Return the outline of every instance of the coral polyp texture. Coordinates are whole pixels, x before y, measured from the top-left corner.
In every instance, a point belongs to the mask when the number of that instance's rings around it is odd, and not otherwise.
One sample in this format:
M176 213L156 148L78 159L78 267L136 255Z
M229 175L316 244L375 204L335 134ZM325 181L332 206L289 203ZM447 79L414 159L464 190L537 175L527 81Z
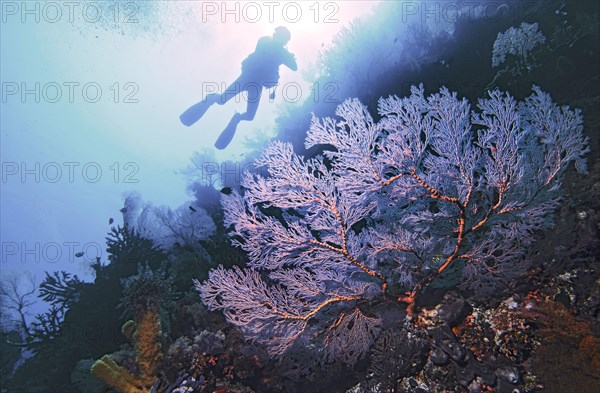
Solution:
M346 101L337 108L337 118L313 119L305 143L307 148L319 147L323 154L307 160L293 152L291 145L277 141L268 147L255 164L268 172L246 172L243 177L243 195L235 193L223 196L225 224L231 228L231 241L249 255L247 268L218 268L210 272L207 282L195 282L204 303L212 310L223 310L228 321L238 327L250 339L265 346L274 357L294 348L313 348L324 361L340 360L351 365L364 356L382 329L386 309L407 303L409 316L418 312L419 298L427 287L459 277L457 283L482 298L502 287L526 269L525 250L534 240L534 233L551 225L550 215L558 203L561 178L571 160L579 171L585 171L585 154L588 150L580 111L555 105L549 96L534 85L532 94L520 103L509 94L494 90L474 107L445 88L427 97L421 86L411 88L411 96L379 99L380 120L375 122L365 106L355 99Z

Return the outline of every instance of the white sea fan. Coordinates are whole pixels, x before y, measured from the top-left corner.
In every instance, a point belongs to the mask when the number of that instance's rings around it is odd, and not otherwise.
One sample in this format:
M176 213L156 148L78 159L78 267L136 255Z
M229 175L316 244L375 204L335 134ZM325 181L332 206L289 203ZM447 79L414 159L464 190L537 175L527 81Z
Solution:
M524 22L518 28L511 27L504 32L499 33L493 45L492 60L492 66L497 67L504 63L508 54L516 56L517 60L521 65L526 67L529 63L529 57L535 48L547 41L545 37L538 29L538 23L531 24Z

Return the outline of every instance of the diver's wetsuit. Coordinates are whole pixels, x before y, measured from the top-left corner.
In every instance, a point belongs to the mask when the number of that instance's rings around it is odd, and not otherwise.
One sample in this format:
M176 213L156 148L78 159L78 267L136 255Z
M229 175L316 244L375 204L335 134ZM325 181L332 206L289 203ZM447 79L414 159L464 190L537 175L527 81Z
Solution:
M215 103L222 105L242 92L247 90L248 96L246 112L235 114L214 145L219 149L224 149L230 142L235 134L236 128L240 121L245 120L249 121L253 120L257 111L261 96L263 87L271 88L277 85L279 80L279 66L283 64L295 71L297 67L295 58L285 47L282 43L269 36L259 38L255 51L242 61L242 74L221 94L210 94L202 101L191 107L179 117L181 121L185 126L190 126L200 119L209 107Z

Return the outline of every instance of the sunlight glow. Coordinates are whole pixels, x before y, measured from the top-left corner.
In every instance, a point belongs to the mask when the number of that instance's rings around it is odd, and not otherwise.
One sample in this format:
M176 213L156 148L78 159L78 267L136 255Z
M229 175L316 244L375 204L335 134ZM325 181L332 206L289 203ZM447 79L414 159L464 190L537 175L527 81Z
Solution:
M2 27L2 78L7 81L23 81L30 91L37 85L62 87L62 98L55 102L34 102L32 93L24 103L15 94L2 107L2 153L4 161L25 162L32 169L37 161L43 168L46 163L78 162L81 168L87 163L101 166L103 176L98 182L89 182L78 178L70 183L65 173L58 183L12 182L4 194L2 233L11 233L10 240L18 243L26 241L62 243L76 241L82 244L102 244L108 216L119 220L123 192L135 190L156 205L178 206L190 197L186 191L186 179L176 173L189 165L191 154L204 148L214 150L214 142L233 114L244 110L244 100L213 108L193 127L187 128L178 121L181 112L204 97L203 83L229 84L240 74L242 60L253 52L260 37L272 34L276 26L287 26L292 36L287 48L297 57L298 72L280 67L280 83L296 83L302 87L303 100L310 94L311 73L319 52L330 43L335 34L355 18L368 15L378 3L369 1L325 2L120 1L94 2L101 17L91 23L80 7L75 9L72 21L65 8L62 18L55 22L41 16L38 24L30 14L24 23L20 15L9 15ZM230 147L217 153L217 160L243 160L245 139L260 133L273 134L279 108L290 104L279 95L270 101L266 93L253 122L242 122ZM88 82L102 89L100 100L93 103L81 93ZM89 273L87 265L80 263L66 266L84 278ZM135 163L134 182L124 181L128 164ZM64 83L79 83L72 101ZM79 217L73 221L66 222L64 217ZM117 166L121 171L116 179L114 170Z

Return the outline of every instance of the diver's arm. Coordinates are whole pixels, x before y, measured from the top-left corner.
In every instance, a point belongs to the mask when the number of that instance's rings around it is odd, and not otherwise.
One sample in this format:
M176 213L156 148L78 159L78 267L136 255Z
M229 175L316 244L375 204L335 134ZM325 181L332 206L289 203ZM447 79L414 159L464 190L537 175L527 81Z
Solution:
M285 50L285 54L283 64L285 65L293 71L297 71L298 68L296 60L294 55L288 51L284 49Z

